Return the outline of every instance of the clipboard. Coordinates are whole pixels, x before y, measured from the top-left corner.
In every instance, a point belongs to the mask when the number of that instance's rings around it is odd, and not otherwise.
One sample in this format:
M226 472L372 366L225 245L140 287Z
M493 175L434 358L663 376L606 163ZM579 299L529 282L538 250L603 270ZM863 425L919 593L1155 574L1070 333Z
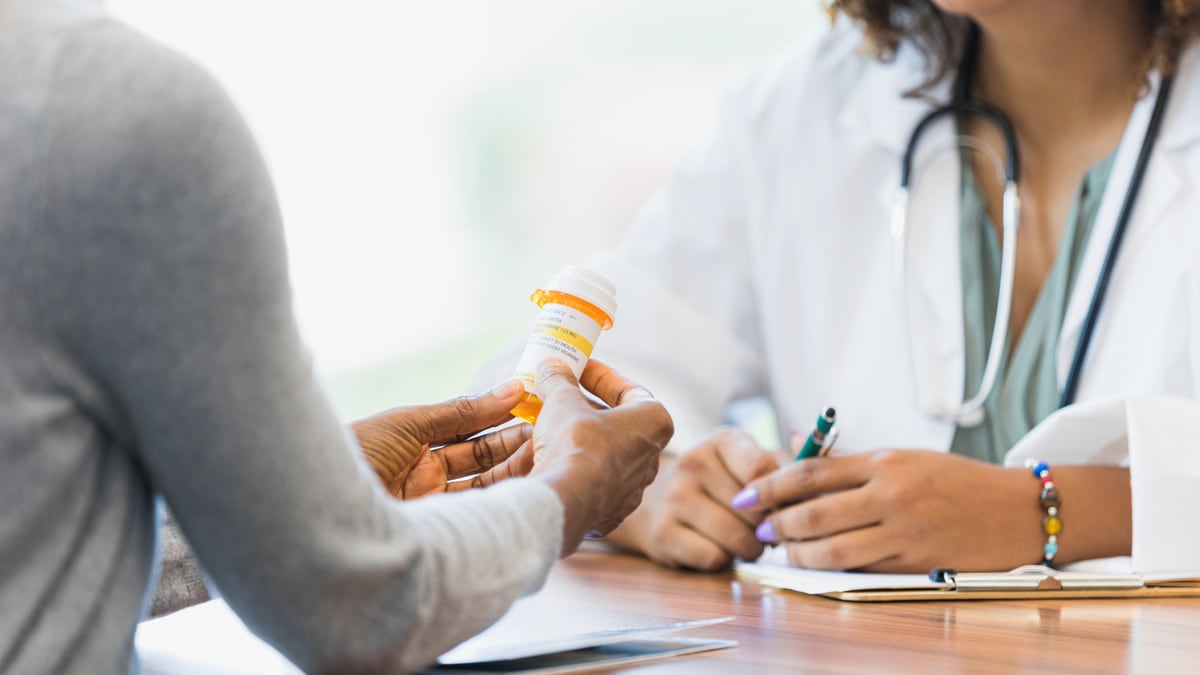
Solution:
M833 572L798 569L771 563L739 563L734 567L737 576L768 586L848 602L872 602L982 600L1084 599L1095 598L1120 599L1200 597L1200 574L1151 578L1135 573L1102 573L1087 571L1057 570L1040 565L1026 565L1006 572L964 573L943 569L933 570L928 576Z

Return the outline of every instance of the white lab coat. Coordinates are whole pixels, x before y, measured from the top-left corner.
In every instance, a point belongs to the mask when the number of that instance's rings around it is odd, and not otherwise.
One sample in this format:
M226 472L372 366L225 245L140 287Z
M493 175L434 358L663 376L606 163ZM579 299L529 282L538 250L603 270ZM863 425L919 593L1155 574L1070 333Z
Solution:
M617 251L595 263L617 283L620 304L614 329L599 341L597 355L650 386L676 418L679 445L687 446L721 422L726 404L741 397L766 395L775 407L782 431L807 430L824 405L837 407L842 451L900 448L949 449L955 427L919 411L914 376L921 377L920 391L951 404L963 400L964 348L959 245L959 167L951 152L930 163L930 158L951 145L952 125L940 123L922 139L912 203L908 288L913 338L910 358L892 274L889 218L903 151L913 127L932 103L902 96L924 77L919 56L907 48L886 65L859 53L859 31L842 22L783 56L727 96L714 132L687 156L667 184L645 209ZM1117 401L1104 408L1115 438L1046 435L1054 442L1022 443L1010 461L1036 454L1048 462L1132 462L1135 499L1135 549L1163 550L1168 538L1177 555L1134 561L1144 568L1200 567L1200 536L1192 524L1200 519L1200 174L1200 47L1186 53L1086 362L1077 402ZM1058 349L1059 383L1064 379L1153 104L1153 91L1137 104L1121 143L1066 314ZM1156 448L1142 449L1128 437L1135 410L1154 415ZM1173 494L1191 496L1166 512L1141 479L1156 481L1174 480ZM945 101L949 83L934 89L931 98Z

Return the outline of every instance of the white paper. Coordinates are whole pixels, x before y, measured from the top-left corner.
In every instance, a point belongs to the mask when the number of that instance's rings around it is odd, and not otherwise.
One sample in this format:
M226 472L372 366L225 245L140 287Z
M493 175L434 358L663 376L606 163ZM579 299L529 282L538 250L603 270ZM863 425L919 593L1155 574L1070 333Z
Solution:
M885 590L942 589L950 585L931 581L925 574L884 574L812 570L787 566L786 551L781 547L769 548L756 562L738 562L735 566L737 573L764 585L816 595L843 592ZM1131 557L1125 556L1081 561L1064 566L1062 572L1101 574L1135 574ZM1141 575L1146 583L1200 579L1200 574L1193 570L1172 570Z
M302 672L269 645L252 634L222 599L217 599L139 624L135 638L135 645L144 673L182 675L298 675Z
M1080 561L1066 565L1060 568L1064 571L1109 574L1132 574L1137 573L1133 566L1131 557L1127 556L1104 558Z
M887 589L934 589L943 588L947 585L931 581L926 574L885 574L814 570L792 567L787 564L785 548L775 547L767 550L755 563L739 562L735 565L736 573L750 578L764 585L784 588L810 594Z
M186 675L297 675L302 672L269 645L252 634L222 599L217 599L141 623L134 639L144 673ZM438 663L460 664L497 660L506 660L645 639L733 620L732 616L685 622L665 621L634 626L618 622L615 617L601 618L585 613L558 615L562 607L549 604L535 595L520 601L495 625L443 656ZM546 616L554 611L553 630L546 631ZM714 641L707 649L729 646L726 642ZM544 627L531 635L530 625ZM702 645L696 643L689 651L700 650Z
M598 671L613 672L620 671L659 659L735 647L738 643L732 640L674 637L661 637L649 639L629 640L612 644L530 657L509 661L495 661L482 664L470 664L432 667L422 671L422 675L487 672L492 673L520 673L524 675L558 675Z
M1200 522L1200 401L1183 399L1131 400L1127 407L1132 464L1133 534L1132 554L1135 567L1148 576L1200 577L1200 535L1196 525Z
M519 611L515 614L508 614L492 627L439 658L438 664L452 665L510 660L656 637L685 630L731 621L734 617L730 616L694 621L664 623L640 626L611 625L583 633L558 631L530 636L527 624Z

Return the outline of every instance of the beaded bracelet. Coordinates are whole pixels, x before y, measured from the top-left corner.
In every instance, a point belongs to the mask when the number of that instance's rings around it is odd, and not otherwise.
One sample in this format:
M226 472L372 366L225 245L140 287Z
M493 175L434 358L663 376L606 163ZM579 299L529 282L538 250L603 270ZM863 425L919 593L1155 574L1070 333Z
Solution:
M1045 462L1030 459L1026 461L1026 466L1032 468L1033 476L1041 481L1040 504L1046 514L1043 520L1043 529L1047 537L1043 550L1042 565L1051 566L1058 551L1058 544L1057 539L1062 530L1063 524L1058 514L1061 502L1059 492L1050 474L1049 466Z

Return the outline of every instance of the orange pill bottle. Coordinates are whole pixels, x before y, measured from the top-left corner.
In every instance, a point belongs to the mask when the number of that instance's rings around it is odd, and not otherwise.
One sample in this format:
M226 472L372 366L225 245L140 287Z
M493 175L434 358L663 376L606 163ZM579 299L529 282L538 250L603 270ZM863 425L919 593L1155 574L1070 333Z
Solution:
M534 381L536 368L545 358L556 357L567 363L578 379L581 374L601 332L612 327L616 310L615 287L604 277L586 268L568 265L543 288L536 290L530 297L541 309L514 374L524 382L526 392L522 400L512 411L515 417L534 423L543 405L534 393Z

